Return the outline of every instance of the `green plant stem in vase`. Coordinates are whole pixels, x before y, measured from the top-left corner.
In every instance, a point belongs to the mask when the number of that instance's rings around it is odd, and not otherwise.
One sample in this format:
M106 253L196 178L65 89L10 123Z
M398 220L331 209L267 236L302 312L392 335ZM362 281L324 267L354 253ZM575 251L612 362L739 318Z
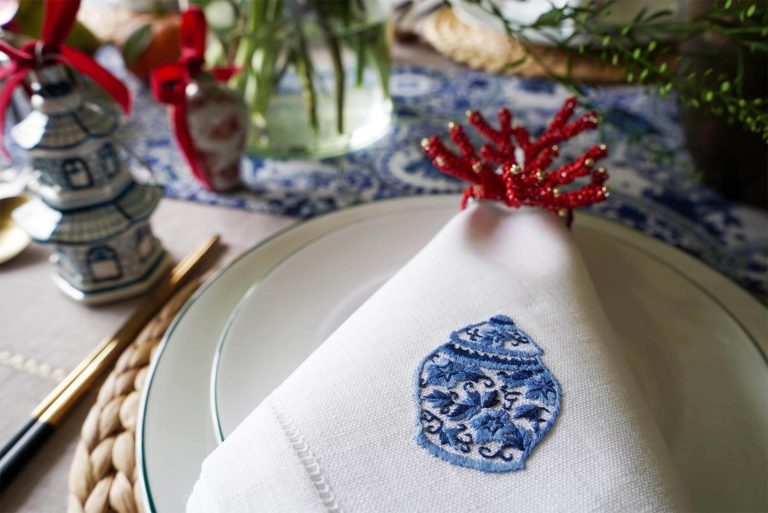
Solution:
M384 135L390 126L392 109L389 94L390 57L386 13L376 0L210 0L203 3L214 37L207 56L212 64L232 63L243 70L231 80L230 85L242 93L251 113L247 150L259 156L280 157L329 157L366 146Z

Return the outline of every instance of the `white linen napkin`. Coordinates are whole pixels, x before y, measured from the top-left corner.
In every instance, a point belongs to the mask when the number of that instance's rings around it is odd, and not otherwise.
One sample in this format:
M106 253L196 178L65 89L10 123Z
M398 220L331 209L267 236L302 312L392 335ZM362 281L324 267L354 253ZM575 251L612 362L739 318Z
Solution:
M561 221L547 212L525 209L515 210L479 201L455 216L430 243L346 321L207 458L188 504L188 513L236 512L399 512L680 511L690 509L663 442L618 347L574 242Z

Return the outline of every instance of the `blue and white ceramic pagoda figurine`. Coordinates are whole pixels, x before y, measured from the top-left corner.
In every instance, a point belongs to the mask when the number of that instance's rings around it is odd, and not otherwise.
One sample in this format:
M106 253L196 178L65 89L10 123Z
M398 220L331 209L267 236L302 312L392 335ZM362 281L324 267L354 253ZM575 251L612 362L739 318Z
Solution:
M167 254L150 229L149 219L163 194L161 186L143 184L135 182L119 149L112 140L120 121L118 113L85 101L71 70L60 63L35 69L27 78L31 91L32 112L10 131L13 140L30 154L33 171L33 188L39 197L13 212L14 220L26 230L35 241L53 246L54 280L69 296L87 303L108 302L139 294L150 288L171 263Z

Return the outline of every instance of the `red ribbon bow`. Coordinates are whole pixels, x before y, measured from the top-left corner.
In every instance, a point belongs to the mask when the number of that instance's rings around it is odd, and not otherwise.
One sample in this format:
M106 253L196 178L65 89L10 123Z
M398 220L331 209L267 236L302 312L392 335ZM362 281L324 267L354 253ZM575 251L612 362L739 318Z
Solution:
M18 49L5 42L0 40L0 51L9 57L12 62L0 70L0 80L6 80L0 94L0 152L9 157L3 141L5 114L13 92L21 83L30 71L53 62L59 62L69 65L92 79L112 97L126 113L130 113L131 105L130 94L126 86L88 55L63 43L73 26L81 0L46 0L45 13L40 40L31 40Z
M172 106L174 132L178 143L194 175L210 189L211 183L206 166L201 162L189 129L187 113L186 87L196 74L203 71L207 27L203 11L196 7L190 7L181 15L181 59L176 63L159 66L151 72L151 90L157 100ZM216 80L226 81L239 71L236 67L227 66L214 68L210 70Z

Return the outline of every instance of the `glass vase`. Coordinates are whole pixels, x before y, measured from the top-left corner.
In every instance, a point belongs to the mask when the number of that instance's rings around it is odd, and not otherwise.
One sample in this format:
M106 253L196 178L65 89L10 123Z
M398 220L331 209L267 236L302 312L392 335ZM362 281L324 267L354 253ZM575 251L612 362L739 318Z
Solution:
M378 0L242 0L238 2L215 0L206 7L206 14L215 36L208 58L218 64L228 61L242 69L228 84L243 95L249 111L249 131L246 146L248 152L263 157L319 158L339 155L368 145L388 132L393 111L389 94L389 35L386 12ZM221 14L226 2L229 14Z

